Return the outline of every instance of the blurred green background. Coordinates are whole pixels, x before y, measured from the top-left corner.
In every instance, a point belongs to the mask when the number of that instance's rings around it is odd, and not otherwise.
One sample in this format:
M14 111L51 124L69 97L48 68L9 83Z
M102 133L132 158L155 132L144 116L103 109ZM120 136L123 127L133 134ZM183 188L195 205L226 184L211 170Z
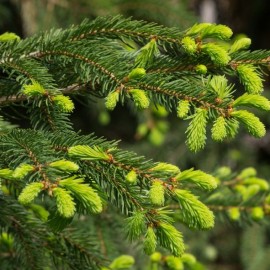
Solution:
M29 36L39 31L60 27L64 28L70 25L79 23L85 18L93 19L97 17L112 14L122 14L126 16L175 27L186 29L194 23L207 20L211 22L225 24L231 27L236 35L244 34L252 39L252 49L270 49L270 5L269 0L190 0L135 0L131 1L121 0L0 0L0 33L7 32L14 32L23 37ZM153 108L139 113L128 107L119 106L112 112L106 111L103 100L81 100L79 97L76 101L76 110L72 115L75 129L87 133L94 132L98 135L111 139L121 140L120 146L155 160L169 162L177 165L182 169L193 167L211 172L221 166L229 166L232 170L237 171L249 166L255 167L260 177L270 179L270 134L269 130L270 122L270 117L265 114L260 116L268 129L267 135L262 140L256 140L243 133L234 140L220 144L209 141L205 149L197 154L191 153L185 145L185 137L186 123L169 114L161 108ZM232 269L265 270L270 269L270 231L267 223L258 225L233 225L225 220L217 218L217 223L215 229L209 232L196 232L181 228L184 232L189 249L208 269ZM269 79L265 80L265 95L270 97L269 89ZM19 117L13 121L21 126L27 125ZM236 81L237 87L242 90Z

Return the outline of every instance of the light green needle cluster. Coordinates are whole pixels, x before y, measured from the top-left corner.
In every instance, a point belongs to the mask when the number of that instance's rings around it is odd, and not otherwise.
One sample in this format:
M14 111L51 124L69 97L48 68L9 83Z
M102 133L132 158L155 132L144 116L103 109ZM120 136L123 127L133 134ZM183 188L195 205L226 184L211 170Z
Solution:
M46 92L46 91L41 84L36 81L32 80L32 84L27 85L25 84L24 84L22 89L22 93L29 97L43 96Z
M206 127L208 116L208 111L205 109L198 108L191 121L186 131L187 135L187 140L186 142L190 150L196 152L203 148L205 144L206 140Z
M61 95L55 95L57 96L53 96L52 99L53 101L61 112L65 112L68 113L73 111L74 109L74 104L71 99L67 96Z
M131 184L136 184L137 180L137 173L133 170L131 170L126 176L125 178L127 179L125 180Z
M244 37L244 38L237 39L231 46L229 51L230 53L234 53L241 50L249 48L249 47L251 44L251 39L249 38Z
M99 160L103 160L107 161L110 160L110 156L100 148L101 147L95 146L91 147L87 145L77 145L69 148L68 151L69 156L77 158L83 160L89 160L94 161L94 160L98 161Z
M42 190L43 188L43 184L39 182L34 182L29 184L23 189L18 198L18 200L21 204L26 205L32 202L38 195Z
M145 109L149 107L150 103L150 101L145 91L138 89L130 89L129 92L133 99L136 106L137 107L140 109Z
M97 193L92 187L85 183L83 179L81 178L70 177L60 181L58 186L60 186L71 192L72 195L81 205L81 210L90 213L100 213L102 210L102 202L100 197ZM77 208L80 207L80 206L77 202Z
M49 167L50 167L64 171L73 172L77 171L79 170L79 166L74 162L64 159L60 160L59 160L49 163Z
M263 82L261 76L255 66L254 66L250 64L240 64L236 69L238 75L241 82L244 86L248 93L253 94L260 94L263 90Z
M159 52L156 41L155 39L151 39L151 41L149 42L139 50L138 54L135 60L135 66L143 68L147 67L148 65L152 63L154 59L158 54Z
M223 116L219 116L221 117L218 117L214 123L214 124L211 130L212 139L216 141L223 141L226 137L227 136L226 123L225 118Z
M135 261L133 257L129 255L122 255L113 260L113 262L109 265L109 269L115 270L128 269L134 265Z
M153 228L150 225L147 229L147 230L144 241L144 252L148 255L150 255L154 253L156 249L157 243L157 238Z
M21 179L25 177L28 173L34 171L35 167L32 165L24 163L20 164L18 167L17 166L13 172L12 176L16 179Z
M213 227L214 225L214 216L213 212L209 210L207 206L201 202L198 198L189 191L187 190L183 190L177 189L174 191L177 199L178 199L180 207L180 219L191 228L204 229L209 229Z
M114 91L109 93L105 100L105 105L108 110L113 110L116 106L119 100L119 98L120 92L118 91Z
M177 116L180 118L184 118L188 115L190 108L190 102L187 100L181 100L178 102L177 111Z
M252 113L245 110L240 110L236 111L231 112L231 116L235 118L241 122L248 131L249 133L255 137L260 138L264 136L266 132L264 124L260 121L258 117L257 117Z
M132 241L133 241L139 238L144 231L146 226L145 225L145 213L144 213L141 211L136 211L133 215L127 218L126 221L126 226L127 238Z
M10 32L6 32L0 35L0 42L14 41L15 40L19 41L20 39L20 37L14 33Z
M155 167L151 168L151 171L164 171L169 172L173 174L176 174L180 172L180 169L176 166L175 165L163 162L159 162Z
M195 67L195 71L199 74L204 75L206 74L208 70L206 66L202 64L200 64Z
M180 256L184 253L185 247L182 234L172 225L168 223L162 222L161 221L156 229L156 233L159 244L165 248L166 248L175 256Z
M187 35L192 35L190 36L198 35L201 39L212 38L216 38L222 40L226 40L230 39L233 34L232 30L227 26L225 25L219 24L203 23L199 23L201 24L196 24L190 28L187 32Z
M0 178L9 179L13 179L13 171L7 168L3 169L0 169Z
M231 59L226 50L222 47L216 44L212 43L205 43L207 44L203 44L201 47L202 52L206 53L210 58L213 62L215 64L219 66L224 66L228 64Z
M241 106L254 107L262 110L269 111L270 109L270 101L265 97L260 95L254 94L249 94L245 93L239 97L233 102L233 106L236 107Z
M73 217L76 211L75 203L73 198L70 194L70 191L68 191L62 188L58 187L53 189L53 194L56 199L56 202L57 210L62 217L68 218Z
M150 189L149 193L149 197L151 201L154 205L164 205L164 199L165 201L164 195L165 192L163 184L161 181L153 181L151 186Z
M188 36L184 37L181 41L182 46L185 52L188 54L192 55L196 53L197 49L197 45L194 39Z
M146 70L143 68L138 67L136 68L135 68L129 73L128 78L131 79L139 79L145 76L146 74Z
M182 172L178 174L175 178L177 181L184 182L192 183L203 189L208 190L212 190L216 188L217 186L217 182L216 178L211 175L204 172L200 170L196 170L190 169L188 170L182 171Z

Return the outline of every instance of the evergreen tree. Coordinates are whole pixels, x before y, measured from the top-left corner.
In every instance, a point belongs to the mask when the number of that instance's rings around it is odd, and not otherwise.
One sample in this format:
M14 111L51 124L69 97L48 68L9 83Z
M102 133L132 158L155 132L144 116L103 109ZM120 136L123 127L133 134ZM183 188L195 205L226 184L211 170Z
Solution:
M269 63L270 52L265 50L249 51L251 41L248 37L231 41L232 31L228 26L204 23L195 25L185 31L117 16L111 16L83 22L66 30L58 29L45 32L23 40L11 32L0 35L0 64L1 68L0 87L0 103L4 118L0 117L0 150L1 206L0 210L1 244L1 269L124 269L132 267L134 259L126 254L112 260L120 254L113 249L121 244L115 236L124 234L129 241L138 243L140 249L150 256L148 269L197 269L201 266L187 250L179 222L192 229L204 230L214 228L214 212L221 212L233 222L252 221L258 222L269 214L270 201L268 181L258 177L255 168L247 168L239 173L230 171L228 167L222 167L211 174L195 169L182 170L173 164L149 160L134 153L120 149L117 142L97 137L93 134L85 135L75 131L70 118L76 97L103 99L107 109L112 110L119 104L127 104L134 110L145 110L152 104L158 109L164 109L187 121L186 143L191 151L198 152L204 148L208 137L220 142L236 137L241 125L252 136L260 138L265 135L265 126L254 113L253 109L265 111L270 110L269 100L263 96L263 72ZM12 119L19 108L30 127L24 129L13 125ZM235 95L236 87L228 81L233 76L245 87L245 92Z

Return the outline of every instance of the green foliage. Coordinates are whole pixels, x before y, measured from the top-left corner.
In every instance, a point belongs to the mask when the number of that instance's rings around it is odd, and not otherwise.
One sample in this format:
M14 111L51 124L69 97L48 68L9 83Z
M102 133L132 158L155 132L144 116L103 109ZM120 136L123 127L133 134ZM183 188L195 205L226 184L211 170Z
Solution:
M150 255L150 265L154 270L161 266L171 269L195 269L200 266L192 255L184 254L185 246L182 234L173 223L177 220L193 229L208 229L214 226L214 211L221 211L234 222L239 222L246 217L257 223L270 213L269 185L266 180L258 177L254 169L246 169L238 174L224 168L216 172L216 177L199 170L180 170L178 166L165 162L155 162L119 148L116 142L90 135L83 135L75 131L69 118L75 107L74 98L89 100L103 99L107 110L113 110L119 104L137 108L136 113L149 117L149 121L141 120L140 135L146 135L157 147L164 142L168 124L164 119L169 112L175 112L179 118L189 121L186 131L186 143L190 150L197 152L205 147L208 133L208 124L212 126L211 133L214 140L219 141L236 137L240 122L253 137L263 137L266 131L263 123L249 110L239 110L239 106L252 107L265 111L269 111L269 101L262 95L262 75L260 71L267 63L270 53L266 51L246 52L250 39L237 40L226 48L220 45L219 40L230 41L232 30L226 26L206 23L197 24L185 31L117 16L108 16L82 22L67 29L56 29L21 40L13 36L6 37L11 41L0 43L0 107L22 107L29 122L29 129L16 128L12 123L13 115L5 121L0 116L0 168L1 192L0 225L2 232L0 240L8 250L14 247L11 254L22 269L105 269L121 269L133 267L134 259L127 255L117 257L108 253L107 239L117 238L115 224L121 226L126 216L125 233L129 241L142 243L145 253ZM228 79L236 75L249 93L236 93L235 85L228 85ZM78 226L85 223L89 233L78 231ZM154 252L161 247L171 254ZM110 259L118 257L111 262L103 259L104 254ZM45 256L38 256L37 251Z

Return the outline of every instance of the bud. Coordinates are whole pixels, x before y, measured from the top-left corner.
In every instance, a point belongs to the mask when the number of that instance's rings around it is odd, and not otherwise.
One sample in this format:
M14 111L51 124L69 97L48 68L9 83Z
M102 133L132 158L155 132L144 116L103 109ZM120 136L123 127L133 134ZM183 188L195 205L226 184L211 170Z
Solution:
M131 95L135 103L136 107L138 107L140 109L144 109L149 107L150 103L149 99L146 94L145 91L138 89L132 89L128 91Z
M201 47L202 51L208 55L214 63L220 66L224 66L228 64L231 59L225 49L218 45L213 43L206 43L208 44L203 44Z
M46 93L45 89L37 82L33 80L32 79L32 84L28 85L23 85L22 93L29 97L42 96Z
M221 166L223 167L218 168L215 173L215 176L219 178L224 178L228 177L231 173L231 169L230 168L226 166Z
M150 256L150 260L153 262L158 263L160 262L162 258L162 254L159 252L155 252Z
M59 109L60 111L65 112L72 112L74 109L74 105L72 101L69 97L62 95L55 95L57 96L53 96L52 99L56 105Z
M257 172L255 168L251 167L249 167L244 169L243 169L238 176L241 179L243 179L256 176Z
M7 249L11 250L14 242L14 237L9 233L2 231L2 233L0 235L0 245L3 249L4 245Z
M110 92L106 98L105 105L108 110L112 110L116 107L117 103L119 100L119 91L113 91L115 92Z
M180 258L172 256L172 255L166 257L166 263L169 269L174 270L184 270L184 266Z
M49 166L50 167L64 171L72 172L77 171L79 170L79 166L75 163L74 162L63 159L64 160L58 160L50 163Z
M199 74L204 75L207 73L207 67L205 66L206 65L200 64L195 67L195 71Z
M145 76L146 72L147 71L143 68L139 68L139 67L134 69L129 73L128 78L131 79L139 79Z
M269 185L267 181L263 179L255 177L252 177L244 179L242 183L245 185L254 185L258 186L260 190L264 191L268 191L269 189Z
M252 39L244 37L246 38L241 38L236 40L232 45L230 49L230 53L234 53L235 52L243 49L247 49L251 44L251 40Z
M181 258L182 262L189 265L190 266L194 265L197 261L194 255L188 253L184 253Z
M136 184L137 180L137 173L133 170L131 170L125 177L127 182L129 182L131 184Z
M158 104L155 104L155 105L151 107L153 113L159 117L164 117L168 116L169 113L168 112L165 107Z
M260 186L256 184L255 184L248 186L246 189L246 191L243 197L243 201L246 201L253 197L259 192L260 192Z
M233 221L238 221L240 218L241 217L241 213L238 207L231 207L230 209L229 207L228 214L229 218Z
M192 55L196 53L197 49L197 45L194 39L188 36L187 36L183 38L181 42L182 44L182 46L184 50L187 54Z
M109 268L112 269L127 269L133 266L135 262L134 258L132 256L126 255L122 255L113 260L114 261L110 264Z
M25 177L28 173L34 171L34 168L36 168L32 165L23 163L19 165L14 171L12 176L16 179L21 179Z
M142 123L138 125L137 130L136 132L138 137L140 138L145 136L147 133L149 129L147 124L146 123Z
M156 205L164 205L164 187L162 182L160 181L153 181L151 187L150 186L149 196L152 203Z
M148 139L152 145L158 146L162 145L165 139L165 137L164 133L163 133L157 128L152 128L149 134Z
M240 194L243 199L244 201L247 195L247 188L245 186L241 185L236 185L235 184L234 189L238 194Z
M28 185L23 189L18 198L18 200L21 204L25 205L31 203L38 195L42 190L44 186L43 185L42 183L38 182L33 182Z
M190 107L190 102L187 100L181 100L178 102L177 111L177 116L180 118L185 118L188 114Z
M259 221L264 218L264 212L262 207L253 207L251 210L251 218L255 221Z
M5 33L0 35L0 42L15 41L13 40L20 41L20 37L14 33L6 32Z
M110 115L107 111L103 110L105 111L102 111L99 113L98 120L101 125L104 126L108 125L110 122Z
M269 205L270 203L270 194L266 196L265 199L265 203Z

